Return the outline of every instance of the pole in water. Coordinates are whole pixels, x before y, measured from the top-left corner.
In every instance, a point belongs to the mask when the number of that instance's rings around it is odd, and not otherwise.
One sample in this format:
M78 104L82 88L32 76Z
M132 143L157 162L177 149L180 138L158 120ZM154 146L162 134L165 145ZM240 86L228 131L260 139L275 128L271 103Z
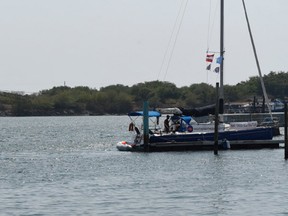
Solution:
M148 101L144 101L143 106L143 128L144 144L144 151L149 151L149 144L148 146L149 138L149 128L148 111Z
M287 124L288 119L287 108L287 103L285 102L284 117L284 131L285 147L285 160L287 160L288 158L288 139L287 130L288 122Z
M214 135L214 155L217 155L218 153L218 132L219 116L219 84L217 81L216 86L216 101L215 114L215 118Z

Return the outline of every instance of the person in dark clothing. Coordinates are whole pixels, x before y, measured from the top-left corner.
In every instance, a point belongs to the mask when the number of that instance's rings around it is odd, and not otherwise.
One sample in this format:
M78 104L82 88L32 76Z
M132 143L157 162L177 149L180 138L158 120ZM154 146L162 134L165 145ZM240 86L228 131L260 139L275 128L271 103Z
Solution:
M165 120L164 121L164 130L167 134L169 131L169 120L170 116L168 115L167 115Z

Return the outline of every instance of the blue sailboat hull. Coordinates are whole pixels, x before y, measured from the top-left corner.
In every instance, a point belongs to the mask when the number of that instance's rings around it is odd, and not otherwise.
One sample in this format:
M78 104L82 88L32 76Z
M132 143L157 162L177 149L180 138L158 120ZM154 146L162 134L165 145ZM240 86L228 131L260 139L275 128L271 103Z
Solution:
M266 128L258 128L246 130L230 131L219 132L218 136L218 140L225 140L225 139L230 141L239 140L272 140L273 136L273 130L270 126ZM149 143L160 143L167 142L180 143L184 142L203 141L213 141L214 139L214 133L207 133L201 132L203 133L197 133L175 134L169 134L160 136L154 135L156 136L151 136L149 140Z

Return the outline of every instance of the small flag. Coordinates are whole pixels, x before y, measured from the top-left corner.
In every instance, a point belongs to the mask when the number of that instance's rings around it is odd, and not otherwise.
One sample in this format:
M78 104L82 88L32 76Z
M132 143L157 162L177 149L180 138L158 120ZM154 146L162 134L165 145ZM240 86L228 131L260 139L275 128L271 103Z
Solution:
M219 56L216 61L218 64L222 64L223 58L223 56Z
M211 70L211 64L209 64L206 68L206 70Z
M214 70L214 72L219 73L220 68L218 67L217 66Z
M207 54L206 58L206 62L213 62L214 54Z

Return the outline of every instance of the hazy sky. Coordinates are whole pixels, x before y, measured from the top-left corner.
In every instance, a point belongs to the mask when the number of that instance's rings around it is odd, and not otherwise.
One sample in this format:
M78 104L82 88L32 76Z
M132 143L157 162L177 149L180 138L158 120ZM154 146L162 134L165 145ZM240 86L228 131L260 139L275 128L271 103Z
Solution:
M175 37L183 13L186 0L0 0L0 90L34 92L62 85L66 82L67 86L87 86L98 89L102 87L114 84L132 85L141 82L157 80L175 83L179 87L204 82L215 85L219 78L217 74L211 71L206 71L207 64L205 60L208 47L212 51L219 51L219 0L189 0L174 48ZM263 75L272 71L288 71L288 30L287 26L288 16L288 0L245 0ZM250 41L241 0L225 0L225 73L224 83L233 85L258 74ZM172 32L176 22L176 26L173 36Z

